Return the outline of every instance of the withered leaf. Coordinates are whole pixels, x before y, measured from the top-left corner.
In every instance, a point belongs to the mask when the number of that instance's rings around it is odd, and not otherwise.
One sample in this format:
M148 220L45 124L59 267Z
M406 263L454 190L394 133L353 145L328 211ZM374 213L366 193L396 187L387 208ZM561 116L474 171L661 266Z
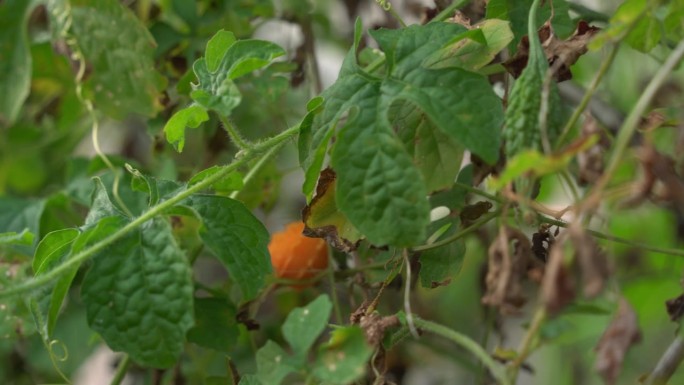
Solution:
M558 237L551 248L543 279L541 297L549 313L557 313L576 298L576 276L581 276L584 297L593 298L601 293L610 274L608 259L593 238L588 235L578 223L574 223ZM573 253L569 259L567 253Z
M506 227L502 229L496 239L489 248L488 270L485 280L486 292L482 299L483 304L499 307L501 313L508 314L516 312L525 302L522 285L530 263L531 247L529 240L520 230Z
M618 309L616 314L595 348L597 355L595 364L595 368L607 384L615 384L621 369L625 354L630 347L641 340L641 334L639 330L637 316L630 304L624 298L620 298Z
M583 282L583 292L586 297L593 298L601 293L610 274L609 262L606 255L600 248L593 238L590 236L576 223L571 226L569 230L570 239L575 248L576 253L575 257L579 266Z
M672 321L677 322L682 319L682 317L684 314L684 293L676 298L666 301L666 305L667 311Z
M587 52L587 44L596 33L600 31L599 28L591 26L584 21L580 21L575 31L572 36L565 40L559 39L554 35L549 22L545 23L538 32L539 37L550 68L558 68L555 72L555 79L559 82L571 79L572 75L569 68L578 60L580 56ZM521 73L527 64L529 53L529 39L525 35L518 45L516 54L503 64L507 71L517 78Z
M564 232L556 241L553 247L551 247L542 282L541 299L548 313L553 314L558 312L574 300L576 296L576 283L574 273L566 263L565 252L565 243L567 242L568 232Z
M338 210L335 200L336 173L331 169L327 168L320 173L315 195L309 205L304 208L302 214L303 220L305 227L303 234L309 237L325 238L334 248L347 252L354 250L358 247L358 243L362 236L354 226L350 223L345 215Z
M588 138L597 135L600 139L591 146L577 154L577 159L579 168L578 183L581 186L594 183L600 178L603 173L604 167L604 156L610 144L603 130L599 127L598 123L591 115L587 115L581 130L581 138Z

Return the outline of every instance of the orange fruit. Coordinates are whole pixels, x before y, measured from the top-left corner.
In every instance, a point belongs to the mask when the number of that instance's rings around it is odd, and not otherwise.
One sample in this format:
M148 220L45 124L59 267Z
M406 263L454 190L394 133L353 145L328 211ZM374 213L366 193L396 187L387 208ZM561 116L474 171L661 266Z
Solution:
M287 225L285 230L272 235L268 248L271 256L271 260L276 276L280 278L299 280L311 278L328 267L328 254L326 242L322 239L305 237L302 233L304 229L304 223L300 222L294 222Z

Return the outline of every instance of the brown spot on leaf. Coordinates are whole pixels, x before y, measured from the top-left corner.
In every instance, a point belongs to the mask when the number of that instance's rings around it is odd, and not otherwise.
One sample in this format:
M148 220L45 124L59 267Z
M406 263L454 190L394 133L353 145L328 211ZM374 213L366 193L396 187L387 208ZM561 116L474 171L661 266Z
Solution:
M571 79L572 75L569 68L578 60L580 56L587 52L587 45L593 36L600 31L600 29L589 25L584 21L580 21L574 33L566 40L560 40L554 35L549 22L545 23L538 32L539 38L542 43L542 47L550 67L557 68L554 75L557 82ZM516 54L503 64L506 69L510 73L516 78L520 75L527 64L529 53L529 40L528 36L524 36L518 45Z
M496 239L491 245L489 249L488 271L485 280L486 292L482 299L483 304L499 307L502 314L514 313L525 303L526 299L523 294L522 284L527 272L530 263L531 247L529 240L520 230L507 227L502 229Z
M597 355L595 364L595 368L603 378L607 384L614 384L617 379L621 369L625 354L630 347L641 340L641 334L639 330L637 316L630 304L623 298L621 298L619 304L617 312L595 348Z

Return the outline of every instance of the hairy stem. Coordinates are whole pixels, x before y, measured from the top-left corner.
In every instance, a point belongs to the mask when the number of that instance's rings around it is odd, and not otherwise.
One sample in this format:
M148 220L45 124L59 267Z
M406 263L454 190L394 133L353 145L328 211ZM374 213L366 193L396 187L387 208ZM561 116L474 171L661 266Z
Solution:
M219 115L220 120L223 125L225 130L228 134L232 142L241 150L245 150L250 148L251 146L241 135L238 131L232 124L228 118L222 115Z
M184 200L193 194L205 189L248 162L260 156L266 151L295 135L299 130L299 125L296 125L271 138L256 144L243 152L241 156L215 174L188 188L177 195L150 208L141 215L114 233L71 257L64 263L44 274L25 281L20 284L7 288L0 292L0 299L25 293L40 287L44 286L103 250L108 246L140 227L144 223Z

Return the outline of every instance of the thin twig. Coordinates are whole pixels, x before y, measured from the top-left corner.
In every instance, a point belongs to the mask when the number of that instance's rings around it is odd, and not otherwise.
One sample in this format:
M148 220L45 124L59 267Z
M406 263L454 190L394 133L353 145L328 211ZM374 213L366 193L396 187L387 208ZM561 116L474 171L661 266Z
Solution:
M607 58L602 63L598 71L585 93L579 104L575 109L571 117L565 125L559 138L557 141L557 148L563 144L568 134L588 105L603 77L612 64L616 56L619 49L619 44L615 43L613 46Z
M429 22L434 22L443 21L454 15L455 11L459 9L471 1L469 0L456 0L451 5L447 7Z
M614 148L605 171L585 201L585 205L589 207L593 207L600 197L603 190L610 180L617 169L620 162L639 124L641 118L650 104L657 91L667 79L670 74L680 61L684 55L684 39L676 47L651 80L634 107L631 110L620 129L614 143Z
M413 247L410 251L423 251L440 247L453 242L464 237L469 234L475 231L488 222L501 214L501 210L497 210L487 214L480 218L476 221L470 226L442 240L430 244Z
M644 383L646 385L665 385L670 378L684 359L684 338L680 335L675 338L658 362L655 368L648 377Z
M594 230L586 229L585 231L593 237L627 245L644 250L657 253L668 255L684 256L684 250L682 249L665 248L648 245L612 235L602 233ZM554 219L544 216L539 216L540 221L564 228L571 226L569 222Z
M518 349L518 353L516 357L509 368L509 379L514 382L516 381L518 373L520 367L533 351L535 347L535 341L537 340L539 331L546 318L546 312L544 307L540 306L535 312L531 323Z
M512 384L505 374L503 367L492 358L483 347L469 337L444 326L430 321L424 320L418 317L413 317L416 326L427 331L434 333L450 340L463 348L480 360L489 370L499 384L508 385Z
M124 378L127 372L130 362L129 355L125 354L120 361L115 374L110 383L110 385L120 385Z

